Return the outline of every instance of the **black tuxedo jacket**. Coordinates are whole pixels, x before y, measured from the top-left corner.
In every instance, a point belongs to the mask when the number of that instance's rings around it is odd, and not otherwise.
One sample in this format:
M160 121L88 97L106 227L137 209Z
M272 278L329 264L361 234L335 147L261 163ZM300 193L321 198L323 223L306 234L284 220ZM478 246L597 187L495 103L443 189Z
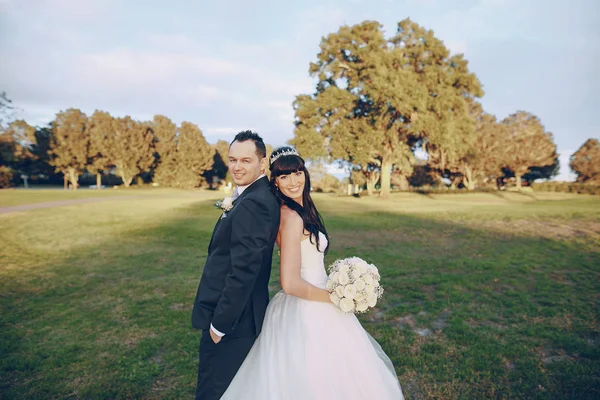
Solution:
M270 277L273 249L278 230L280 218L279 204L271 191L266 177L262 177L246 188L240 196L234 201L232 210L222 215L215 226L208 251L208 255L195 299L192 315L192 327L199 329L209 329L211 323L219 331L227 335L254 336L260 333L267 306L269 301L268 284Z

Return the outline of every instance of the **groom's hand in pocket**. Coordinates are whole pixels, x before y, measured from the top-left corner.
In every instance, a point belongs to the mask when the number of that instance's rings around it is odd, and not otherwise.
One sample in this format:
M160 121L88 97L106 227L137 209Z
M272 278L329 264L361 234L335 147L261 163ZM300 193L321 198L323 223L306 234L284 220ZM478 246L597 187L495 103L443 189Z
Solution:
M222 337L218 336L212 329L209 329L211 338L215 344L217 344L221 341Z

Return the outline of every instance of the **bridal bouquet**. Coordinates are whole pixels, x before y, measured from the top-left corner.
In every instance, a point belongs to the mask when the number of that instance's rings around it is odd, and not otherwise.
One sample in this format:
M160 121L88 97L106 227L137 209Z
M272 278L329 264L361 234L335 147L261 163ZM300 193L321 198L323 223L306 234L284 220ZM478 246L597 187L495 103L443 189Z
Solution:
M351 257L335 261L329 268L330 273L327 286L332 302L344 312L363 313L377 304L377 300L383 295L383 289L380 285L380 276L377 267L357 257Z

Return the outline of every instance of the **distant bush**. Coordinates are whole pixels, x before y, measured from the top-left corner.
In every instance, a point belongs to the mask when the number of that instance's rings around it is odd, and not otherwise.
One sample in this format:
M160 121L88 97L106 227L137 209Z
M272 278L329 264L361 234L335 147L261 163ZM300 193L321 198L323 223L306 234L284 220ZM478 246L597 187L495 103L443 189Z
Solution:
M334 176L330 174L325 173L322 178L312 184L313 189L317 192L323 192L327 193L336 192L342 192L342 185L339 179Z
M12 169L8 167L4 166L0 166L0 188L9 188L14 186L13 183L13 177L14 177Z
M409 188L411 189L401 192L410 192L422 194L455 194L490 193L495 193L499 191L497 189L487 188L479 188L471 191L463 188L459 189L455 189L435 187L431 187L425 186L426 187Z
M585 194L596 195L600 195L600 185L585 184L572 182L545 182L541 183L533 183L531 187L536 191L554 192L571 193Z

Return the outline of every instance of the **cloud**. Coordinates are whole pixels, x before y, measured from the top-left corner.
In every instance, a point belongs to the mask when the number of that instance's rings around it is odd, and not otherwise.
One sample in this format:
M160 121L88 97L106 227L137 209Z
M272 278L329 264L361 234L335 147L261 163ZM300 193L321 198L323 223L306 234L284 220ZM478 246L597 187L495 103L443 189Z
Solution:
M221 94L221 91L219 87L215 86L199 84L196 89L197 94L199 98L199 104L203 104L208 101L214 100L220 98Z
M241 70L240 66L222 59L185 53L136 52L129 49L121 49L103 53L88 54L81 57L78 64L80 76L84 79L89 78L98 79L104 84L129 85L148 85L178 76L184 75L195 75L199 77L225 77L239 74Z
M194 48L194 43L191 37L185 34L180 33L172 34L168 34L149 32L143 32L140 36L143 41L148 43L151 47L169 50L185 50Z
M0 12L6 13L11 10L15 5L15 1L13 0L0 0Z
M83 17L98 17L108 13L116 8L119 4L119 0L87 0L83 1L79 0L38 0L38 6L51 11L62 16Z

